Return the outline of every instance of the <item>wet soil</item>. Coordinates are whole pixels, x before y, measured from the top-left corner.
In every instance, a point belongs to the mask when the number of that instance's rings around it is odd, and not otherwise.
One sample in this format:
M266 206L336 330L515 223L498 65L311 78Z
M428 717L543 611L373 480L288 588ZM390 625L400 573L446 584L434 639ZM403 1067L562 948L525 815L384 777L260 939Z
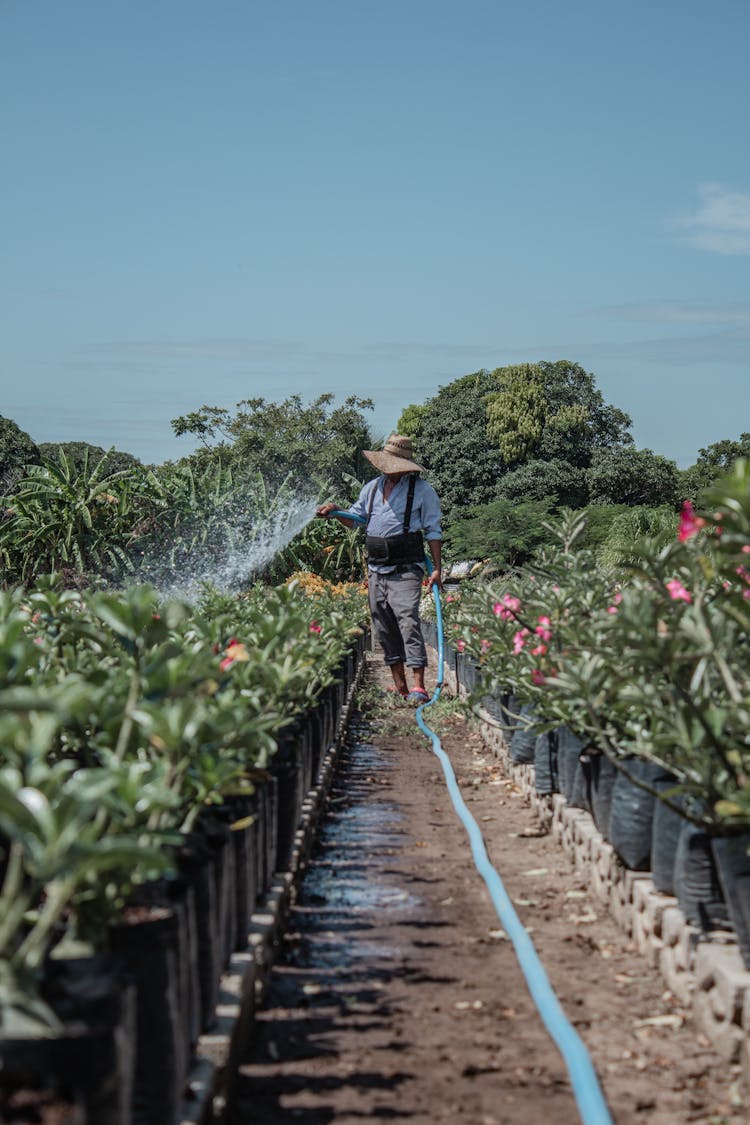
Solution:
M365 1121L407 1121L415 1125L451 1120L456 1125L572 1125L580 1120L565 1067L532 1002L515 956L472 859L466 834L453 809L439 763L415 724L413 710L384 694L372 711L376 688L386 688L383 668L372 660L363 694L363 714L356 717L330 796L328 814L292 913L284 950L239 1075L239 1094L229 1115L232 1125L293 1123L350 1125ZM699 1123L703 1125L738 1125L746 1121L738 1075L712 1049L656 973L632 947L592 896L558 845L540 829L531 810L469 721L448 702L425 712L451 758L464 797L483 834L490 855L534 943L565 1012L588 1047L616 1125Z

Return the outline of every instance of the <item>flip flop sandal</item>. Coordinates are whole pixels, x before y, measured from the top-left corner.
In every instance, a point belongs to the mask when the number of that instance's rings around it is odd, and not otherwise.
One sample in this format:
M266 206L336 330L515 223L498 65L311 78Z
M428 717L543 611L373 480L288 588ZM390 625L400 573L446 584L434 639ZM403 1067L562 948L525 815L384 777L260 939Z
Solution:
M407 701L418 704L429 702L430 698L426 691L419 689L412 689L407 696Z

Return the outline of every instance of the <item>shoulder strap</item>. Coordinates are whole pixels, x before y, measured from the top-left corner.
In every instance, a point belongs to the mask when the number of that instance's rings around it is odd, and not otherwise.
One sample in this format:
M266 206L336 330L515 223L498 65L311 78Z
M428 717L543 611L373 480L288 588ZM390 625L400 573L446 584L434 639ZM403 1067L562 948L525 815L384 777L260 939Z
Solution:
M408 533L413 505L415 488L417 478L417 474L410 474L409 481L407 499L404 517L403 530L404 535Z
M367 515L367 524L369 524L372 514L374 500L378 485L379 482L376 478L375 484L371 491L368 504Z

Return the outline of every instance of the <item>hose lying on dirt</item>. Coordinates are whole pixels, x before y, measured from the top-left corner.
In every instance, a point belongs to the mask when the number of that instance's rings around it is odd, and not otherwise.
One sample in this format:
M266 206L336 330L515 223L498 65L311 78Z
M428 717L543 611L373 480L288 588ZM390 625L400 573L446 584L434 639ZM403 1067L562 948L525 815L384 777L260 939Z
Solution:
M440 761L453 805L468 834L475 865L487 887L500 922L512 943L531 995L546 1028L564 1060L583 1125L614 1125L587 1049L565 1015L532 942L517 914L499 875L490 862L480 829L462 798L452 765L437 736L424 721L423 712L439 699L443 684L444 638L441 601L438 586L433 584L432 590L436 613L436 628L438 644L437 663L437 684L431 699L417 707L416 720L419 728L431 742L433 751ZM333 511L332 515L345 517L363 525L366 521L343 511ZM425 555L428 574L432 571L431 560Z
M487 887L499 919L513 946L530 992L545 1026L561 1054L566 1065L583 1125L614 1125L586 1047L564 1014L532 942L516 912L499 875L490 862L481 832L462 798L451 763L441 744L439 737L425 724L423 711L439 699L443 681L443 655L444 643L441 604L437 586L432 587L435 601L438 644L438 682L431 699L417 708L416 718L419 728L431 741L433 751L440 761L454 807L468 834L476 867Z

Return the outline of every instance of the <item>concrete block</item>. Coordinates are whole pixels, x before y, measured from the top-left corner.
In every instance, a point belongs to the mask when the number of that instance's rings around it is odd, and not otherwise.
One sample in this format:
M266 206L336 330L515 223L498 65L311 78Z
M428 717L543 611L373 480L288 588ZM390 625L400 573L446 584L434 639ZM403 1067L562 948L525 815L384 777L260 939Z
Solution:
M661 949L663 945L662 934L662 918L664 910L671 906L676 908L677 900L672 896L666 896L657 891L649 877L636 882L633 887L633 903L632 936L637 948L653 967L658 967Z
M685 1006L691 1005L694 988L694 979L693 970L696 950L701 935L697 929L689 925L678 907L666 907L662 915L662 935L663 945L660 953L659 968L669 988Z
M720 944L720 935L712 935L712 940L701 942L696 949L694 963L695 989L693 1000L693 1013L699 1025L726 1061L733 1064L741 1061L743 1042L746 1036L743 1019L747 999L750 995L750 973L745 969L736 944L728 934L725 939L726 944Z
M613 873L616 869L617 863L616 856L610 844L599 835L591 838L592 865L591 870L591 887L597 898L604 904L609 906L612 893Z

